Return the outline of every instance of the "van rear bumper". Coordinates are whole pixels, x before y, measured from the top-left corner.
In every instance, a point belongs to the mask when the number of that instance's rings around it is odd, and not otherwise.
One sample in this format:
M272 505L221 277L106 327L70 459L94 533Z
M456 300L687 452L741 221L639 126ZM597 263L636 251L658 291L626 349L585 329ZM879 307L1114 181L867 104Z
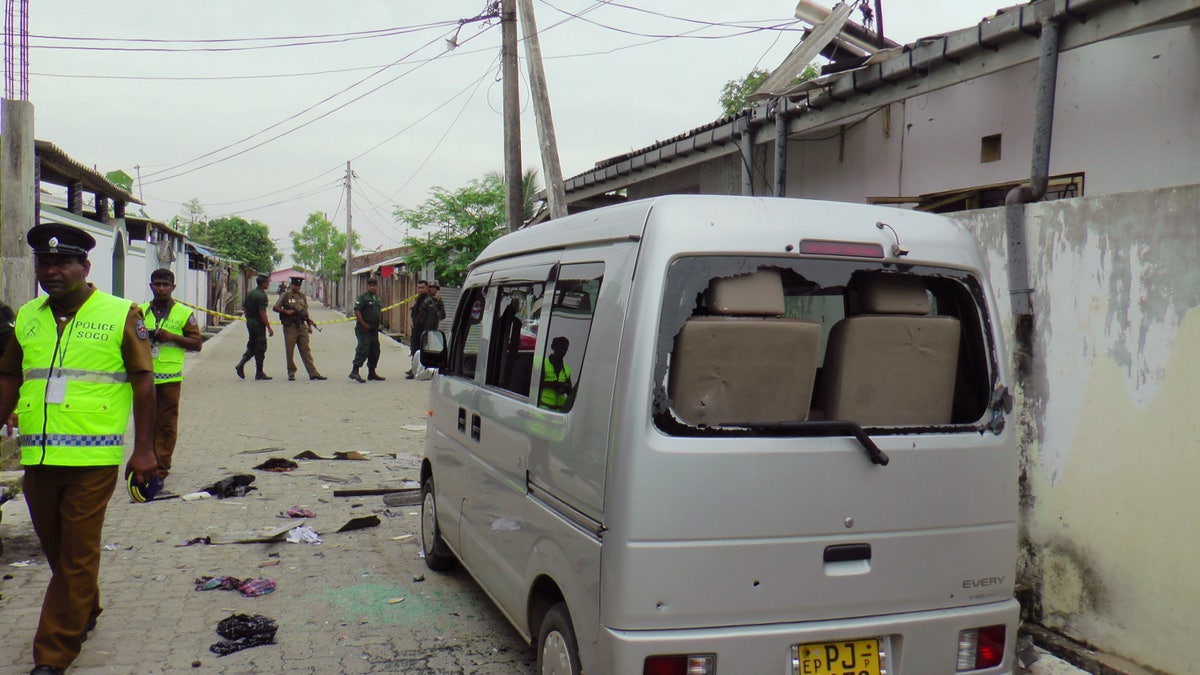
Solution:
M839 620L701 629L625 631L604 627L595 653L600 663L584 669L589 672L605 672L635 675L642 672L645 658L654 655L687 654L716 654L716 673L727 675L751 673L791 675L791 647L797 644L890 636L890 649L887 656L886 671L889 675L955 674L958 631L1001 624L1006 625L1005 656L1001 667L969 671L973 675L999 675L1012 673L1020 604L1011 599L1002 602L959 608Z

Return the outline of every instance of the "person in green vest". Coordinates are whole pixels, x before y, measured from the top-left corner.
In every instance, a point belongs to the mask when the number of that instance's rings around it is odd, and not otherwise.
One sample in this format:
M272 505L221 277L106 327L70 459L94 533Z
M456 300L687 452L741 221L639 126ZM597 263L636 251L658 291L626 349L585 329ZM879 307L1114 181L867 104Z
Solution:
M176 286L172 270L161 268L151 272L150 284L154 300L140 305L150 336L150 347L153 360L156 405L154 445L159 480L164 482L170 472L177 437L179 408L185 351L201 352L203 341L195 316L188 307L175 301L172 296Z
M358 371L365 362L368 367L368 380L382 381L386 379L377 373L377 366L380 354L379 332L381 324L381 303L378 297L378 279L370 278L367 282L367 290L355 298L354 313L356 320L354 330L357 341L356 349L349 378L361 383L366 382Z
M561 335L552 339L550 347L552 352L543 361L539 400L539 407L555 411L566 412L570 407L570 397L573 393L570 368L564 361L565 354L569 348L569 341L567 337Z
M36 280L47 296L33 299L18 309L13 333L0 360L0 420L10 420L15 411L21 432L18 439L24 473L22 486L30 517L51 573L33 643L34 675L57 675L71 665L100 614L99 574L102 529L107 506L116 486L125 447L125 432L131 407L134 415L134 443L125 473L145 487L155 482L157 464L154 453L154 382L149 337L140 309L130 301L100 291L85 281L90 269L88 254L96 240L84 230L61 224L39 224L28 231L26 238L34 253Z
M270 282L268 275L257 275L257 286L246 295L243 304L243 308L248 335L247 347L240 361L235 367L235 372L239 378L245 379L244 366L252 357L256 365L255 380L269 380L274 379L264 373L263 367L267 345L267 336L275 336L267 315L268 300L265 291Z

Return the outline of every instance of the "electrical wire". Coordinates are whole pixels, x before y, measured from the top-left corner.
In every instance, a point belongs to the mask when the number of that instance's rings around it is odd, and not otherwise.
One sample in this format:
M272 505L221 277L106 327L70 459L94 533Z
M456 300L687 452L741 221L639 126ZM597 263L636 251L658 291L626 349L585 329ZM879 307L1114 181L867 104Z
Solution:
M565 10L545 0L542 0L543 4L557 11L597 27L623 34L640 37L674 39L682 38L711 40L732 38L770 30L787 30L789 26L799 24L799 20L794 19L768 26L748 26L736 24L724 24L712 22L702 22L701 29L718 27L739 28L745 28L741 32L718 35L691 35L686 32L682 34L656 34L633 31L602 23Z
M177 178L241 155L288 135L335 113L393 83L436 59L436 58L416 65L384 83L375 87L324 113L297 126L244 149L226 156L174 174L150 181L144 181L147 185ZM231 148L297 117L311 110L322 103L357 86L375 75L373 74L306 109L241 140L205 154L200 157L178 164L176 168L182 167ZM467 39L471 39L486 32L490 27ZM155 175L166 172L165 171L155 172ZM430 42L418 49L425 48Z

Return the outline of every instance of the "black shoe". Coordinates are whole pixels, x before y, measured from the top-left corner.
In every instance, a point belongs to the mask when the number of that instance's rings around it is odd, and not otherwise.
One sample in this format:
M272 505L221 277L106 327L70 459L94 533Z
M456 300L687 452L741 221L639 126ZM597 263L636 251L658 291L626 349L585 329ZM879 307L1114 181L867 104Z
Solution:
M359 373L357 369L351 371L348 378L356 381L360 383L364 383L365 381Z
M272 380L273 378L269 376L262 372L260 372L255 374L255 380Z
M235 366L235 371L237 375L241 379L245 379L244 363L240 363Z
M411 380L415 379L415 377L411 372L407 374L406 373L405 378L407 380Z
M63 675L66 669L48 666L36 666L30 673L30 675Z
M288 381L295 381L295 374L293 373L289 373L288 376Z
M377 381L385 381L385 378L372 371L368 375L367 379Z
M326 380L327 378L325 376L321 375L317 374L319 375L313 375L308 378L312 381L322 380Z
M411 369L407 371L406 371L405 375L413 375L413 371Z

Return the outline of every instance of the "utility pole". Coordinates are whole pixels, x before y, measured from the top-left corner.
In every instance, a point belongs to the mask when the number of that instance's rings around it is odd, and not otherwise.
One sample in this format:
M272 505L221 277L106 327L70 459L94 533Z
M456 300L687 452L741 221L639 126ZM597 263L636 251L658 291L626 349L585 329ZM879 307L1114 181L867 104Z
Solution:
M17 308L35 296L35 279L33 261L25 240L25 234L37 221L37 187L33 105L28 99L28 0L8 1L4 21L4 98L0 105L0 219L0 267L4 273L0 281L0 294L11 307Z
M539 142L551 218L555 219L567 216L567 206L547 85L543 65L532 0L519 0L520 20L525 46Z
M503 107L504 145L504 170L507 230L512 233L524 223L523 177L521 168L520 123L515 0L501 0Z
M344 304L346 315L350 316L353 310L352 305L353 304L351 287L352 281L352 267L351 263L352 247L352 176L351 161L346 162L346 201L347 205L346 226L345 271L343 285Z

